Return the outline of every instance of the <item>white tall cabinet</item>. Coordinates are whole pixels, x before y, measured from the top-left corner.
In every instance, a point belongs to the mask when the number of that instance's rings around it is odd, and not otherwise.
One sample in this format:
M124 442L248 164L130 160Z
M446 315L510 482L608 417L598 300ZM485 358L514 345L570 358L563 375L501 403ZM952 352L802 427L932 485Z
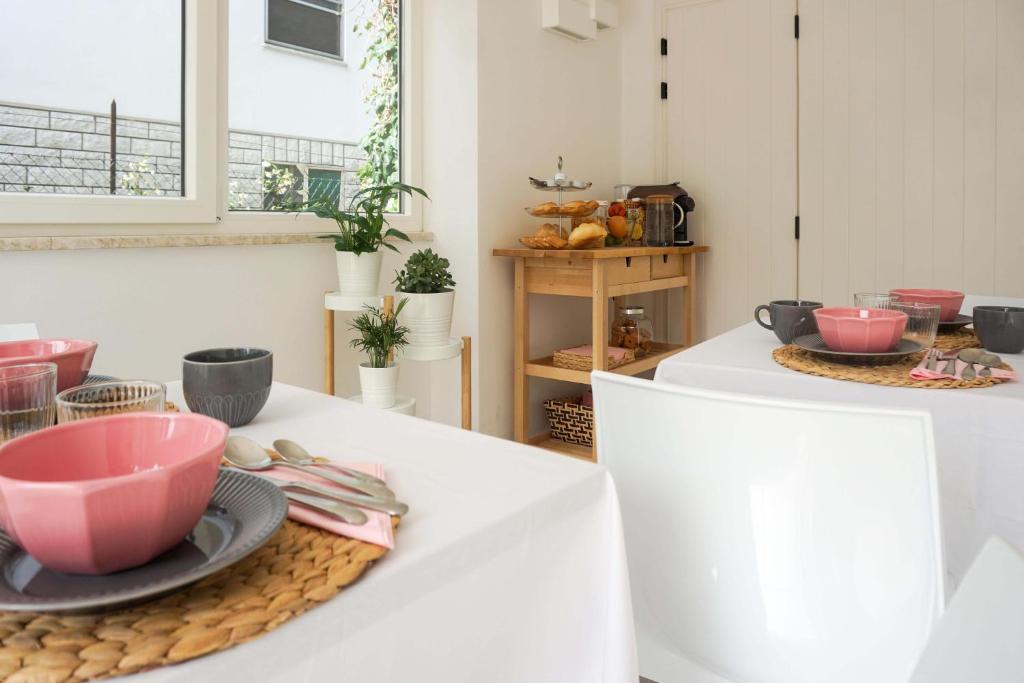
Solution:
M696 241L713 247L703 264L704 293L698 305L702 339L749 320L756 303L798 295L830 304L850 303L855 291L883 291L895 286L955 288L978 294L1024 297L1024 65L1024 0L669 0L661 4L659 21L669 49L662 62L669 97L661 103L659 176L678 181L698 200L690 230ZM800 39L794 39L794 14L800 14ZM794 217L800 215L800 240L795 239Z

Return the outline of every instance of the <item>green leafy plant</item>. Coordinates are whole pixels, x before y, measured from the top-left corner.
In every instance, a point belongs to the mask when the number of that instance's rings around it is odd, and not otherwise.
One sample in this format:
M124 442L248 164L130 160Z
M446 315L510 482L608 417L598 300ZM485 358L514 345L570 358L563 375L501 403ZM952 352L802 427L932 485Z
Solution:
M370 38L361 66L363 70L372 69L372 76L363 99L372 116L373 124L360 144L366 155L366 161L360 168L358 174L362 185L384 185L399 179L399 127L400 41L399 0L370 0L366 19L356 25L356 32Z
M351 340L351 346L367 354L372 368L386 368L391 348L399 349L407 345L409 329L398 324L398 316L408 300L403 298L398 304L393 313L384 313L381 309L368 305L363 306L365 310L350 323L350 329L357 332L359 336Z
M341 209L333 198L327 197L301 205L300 210L310 211L319 217L336 220L339 232L320 236L320 238L334 240L336 250L360 254L377 252L382 246L397 252L396 247L384 240L389 237L411 242L406 234L389 226L387 218L389 203L402 194L419 194L428 199L424 190L404 183L395 182L384 185L378 185L364 188L353 196L347 209Z
M439 293L447 291L454 287L456 283L448 269L450 264L448 260L436 254L430 249L415 252L411 254L402 270L396 272L394 283L398 291L408 293Z

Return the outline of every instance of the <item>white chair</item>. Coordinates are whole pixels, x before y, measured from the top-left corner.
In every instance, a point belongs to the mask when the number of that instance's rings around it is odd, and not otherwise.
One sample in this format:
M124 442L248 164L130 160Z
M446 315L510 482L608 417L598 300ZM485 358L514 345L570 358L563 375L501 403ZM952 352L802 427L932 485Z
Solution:
M619 495L629 564L641 675L661 683L906 683L944 604L932 424L927 413L783 400L693 389L597 372L593 373L599 461L609 467Z
M33 339L39 339L38 329L35 323L14 323L12 324L0 324L0 342L28 340Z
M988 541L962 581L922 655L910 683L1018 683L1024 679L1024 556L1000 539L993 538Z

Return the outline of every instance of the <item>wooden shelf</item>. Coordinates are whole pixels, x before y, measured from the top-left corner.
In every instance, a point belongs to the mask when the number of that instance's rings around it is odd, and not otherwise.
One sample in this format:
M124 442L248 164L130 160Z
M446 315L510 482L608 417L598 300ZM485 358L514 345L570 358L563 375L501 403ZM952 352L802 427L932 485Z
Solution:
M568 369L554 366L553 357L550 356L529 361L526 365L525 371L528 376L586 384L590 384L590 371ZM659 343L654 343L652 352L640 359L613 369L608 372L626 375L636 375L655 368L662 360L684 349L683 345Z
M546 432L530 438L529 443L535 446L567 455L590 462L597 462L592 448L573 444L551 437L550 432Z

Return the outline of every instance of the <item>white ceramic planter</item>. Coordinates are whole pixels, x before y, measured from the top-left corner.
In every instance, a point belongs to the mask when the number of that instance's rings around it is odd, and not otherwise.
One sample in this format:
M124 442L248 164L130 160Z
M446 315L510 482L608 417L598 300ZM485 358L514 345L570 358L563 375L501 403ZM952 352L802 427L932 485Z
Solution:
M356 255L352 252L336 252L339 288L338 295L355 297L366 296L373 296L378 294L378 285L382 260L382 254L379 250L375 252Z
M395 405L399 370L398 364L392 362L387 368L372 368L368 362L359 364L359 373L363 405L384 409L390 408Z
M404 298L408 299L400 315L402 324L408 327L410 331L408 338L410 346L423 347L443 345L449 343L455 290L445 292L425 294L396 292L396 301Z

